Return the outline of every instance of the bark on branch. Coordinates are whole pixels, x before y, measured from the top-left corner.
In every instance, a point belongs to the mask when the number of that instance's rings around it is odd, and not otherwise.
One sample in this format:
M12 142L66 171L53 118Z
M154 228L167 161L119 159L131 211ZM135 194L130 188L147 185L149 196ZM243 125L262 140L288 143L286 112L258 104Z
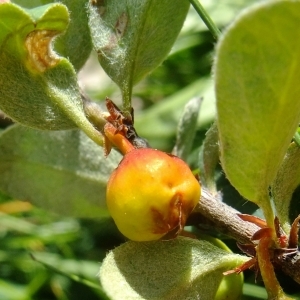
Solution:
M241 213L223 202L219 195L217 196L212 195L209 191L204 188L202 191L202 195L199 203L188 222L202 228L212 229L218 232L226 235L234 239L239 243L244 244L251 244L254 242L250 239L256 231L261 228L252 223L243 220L237 215ZM273 260L274 266L281 269L284 273L300 284L300 253L299 249L294 254L284 255L274 255Z

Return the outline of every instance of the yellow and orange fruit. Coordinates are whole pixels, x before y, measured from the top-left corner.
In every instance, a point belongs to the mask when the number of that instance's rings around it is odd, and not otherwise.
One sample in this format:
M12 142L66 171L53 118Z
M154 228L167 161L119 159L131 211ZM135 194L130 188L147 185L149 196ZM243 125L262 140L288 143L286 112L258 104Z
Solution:
M181 231L188 217L200 199L200 185L194 176L187 164L179 158L161 151L149 148L143 148L141 149L131 149L127 152L117 168L112 174L108 182L106 199L108 208L112 217L121 233L128 238L135 241L146 241L157 240L165 236L174 237Z

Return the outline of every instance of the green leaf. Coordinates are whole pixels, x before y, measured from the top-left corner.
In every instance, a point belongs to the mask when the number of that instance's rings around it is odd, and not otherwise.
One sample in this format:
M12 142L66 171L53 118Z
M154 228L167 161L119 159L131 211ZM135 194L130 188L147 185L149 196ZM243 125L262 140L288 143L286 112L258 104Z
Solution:
M5 228L12 231L17 231L22 233L23 234L32 234L37 229L37 225L35 225L27 221L17 217L1 212L0 213L1 219L0 223L2 228Z
M86 10L86 5L89 0L62 0L58 2L61 2L67 6L70 13L70 23L66 31L66 33L58 37L55 41L55 48L62 56L67 57L77 71L82 67L88 58L91 52L92 48L92 43L88 23L88 18Z
M200 151L199 164L201 183L209 189L211 193L216 194L217 190L215 179L215 170L219 162L219 146L218 129L216 121L212 125L206 134L205 141L204 139L202 150Z
M105 159L103 149L95 144L82 132L77 130L54 132L45 132L26 128L17 125L11 127L2 133L0 137L0 190L18 199L30 201L37 206L62 214L81 217L98 217L109 216L105 203L106 183L111 173L121 159L121 155L114 151Z
M171 49L182 26L189 7L189 1L175 0L171 1L167 0L131 0L125 1L114 0L110 1L89 1L89 23L94 46L98 54L100 62L105 71L120 88L122 92L125 110L129 111L131 94L132 87L148 73L158 66L165 58Z
M66 7L61 4L51 4L31 9L23 9L11 3L0 4L0 82L1 88L0 107L8 116L24 125L41 129L49 129L53 130L79 127L83 130L94 140L99 144L103 142L101 134L93 127L85 117L75 71L67 59L60 57L54 53L51 43L54 37L65 30L69 21L69 14Z
M29 59L29 52L25 45L26 37L32 32L39 32L35 29L46 30L50 35L65 29L68 23L68 13L65 7L60 5L53 7L47 5L34 10L23 10L15 5L7 3L0 6L0 17L1 21L0 26L0 42L1 46L0 57L0 82L1 86L0 107L4 112L16 121L20 122L26 125L35 127L52 129L75 127L75 124L67 118L54 106L46 93L48 92L43 78L32 71L34 65L33 60ZM51 14L58 15L62 17L56 22L50 19ZM38 23L36 29L34 23L37 22L38 13L42 22ZM53 58L54 65L58 58Z
M298 124L300 117L300 87L299 83L300 73L300 33L299 29L300 15L300 1L271 1L258 4L244 11L226 31L218 44L214 69L216 84L217 110L222 165L227 177L242 196L260 205L263 209L265 214L271 211L268 194L268 188L274 179ZM267 222L271 224L272 213L267 217Z
M277 214L281 224L286 232L289 233L290 227L291 222L289 217L290 205L293 193L300 183L300 147L293 142L288 149L283 161L279 169L276 177L271 187L273 199Z
M30 300L30 296L27 290L27 286L25 285L16 284L11 282L0 279L0 297L1 299L12 300Z
M177 128L177 137L175 146L172 152L177 156L186 161L187 161L191 151L193 142L195 135L197 124L197 122L200 110L201 103L203 99L201 98L192 98L185 106Z
M45 268L63 276L88 287L97 290L102 300L109 300L109 298L98 284L94 282L95 276L93 276L97 271L98 264L94 262L88 261L83 261L72 259L62 259L56 255L52 255L49 253L41 253L43 254L37 252L32 255L32 258L37 262L43 265Z
M180 237L175 239L167 241L145 242L141 243L137 242L128 242L116 248L107 255L100 269L100 280L103 287L107 294L113 299L144 299L151 300L158 299L162 300L171 299L194 299L209 300L213 299L223 277L221 273L243 263L249 259L247 257L229 253L203 240L197 240Z
M54 54L47 59L48 53L41 53L38 60L34 55L42 48L38 46L39 41L38 34L49 43L52 37L65 30L69 21L69 17L68 12L65 6L59 4L51 5L47 5L30 10L26 10L12 4L7 3L0 6L0 17L1 21L0 26L0 43L1 47L0 56L0 81L1 85L0 108L9 116L16 121L28 126L46 129L61 129L75 127L74 123L62 113L52 101L50 97L57 97L59 92L59 84L58 91L51 94L47 80L55 72L60 78L52 79L58 83L61 79L60 87L64 90L60 91L68 95L73 104L80 107L81 103L81 99L74 95L74 87L76 92L77 85L75 79L75 73L71 66L63 59L59 58Z

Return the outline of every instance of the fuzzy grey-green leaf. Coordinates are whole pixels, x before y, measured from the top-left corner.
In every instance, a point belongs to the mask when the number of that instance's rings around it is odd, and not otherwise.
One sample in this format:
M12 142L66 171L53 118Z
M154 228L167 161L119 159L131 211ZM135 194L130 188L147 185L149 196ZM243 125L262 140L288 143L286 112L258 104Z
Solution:
M187 161L188 157L190 153L195 135L197 124L198 117L200 112L200 108L203 98L192 98L185 106L182 115L177 128L177 134L176 143L172 153L177 156L186 161Z
M124 1L112 0L110 1L90 1L89 8L89 23L94 46L98 54L101 65L114 82L118 84L121 89L124 98L130 98L132 86L161 63L169 52L182 26L189 7L189 2L180 0L130 0Z
M299 29L300 15L300 1L270 1L260 3L242 12L226 31L218 44L214 69L216 84L217 110L218 124L222 165L227 177L242 196L262 206L270 206L268 196L268 188L274 179L298 124L300 117L300 33Z
M109 215L105 203L106 183L110 175L121 159L121 155L114 151L106 159L102 149L85 136L80 130L74 130L54 132L35 130L16 125L0 133L0 190L13 197L23 200L27 200L40 207L66 215L84 217L100 217Z
M5 3L0 5L0 84L1 88L0 101L0 109L15 121L27 126L42 129L58 130L79 127L93 140L98 144L103 145L103 136L91 124L87 119L84 112L76 74L74 68L66 58L60 57L53 51L52 44L53 38L66 29L69 21L69 13L66 7L60 3L46 5L32 9L23 9L11 3Z
M116 248L108 254L103 263L100 270L100 280L103 287L106 292L113 300L126 299L169 300L177 299L186 300L198 299L205 300L213 300L223 275L223 272L247 261L249 258L235 254L229 253L203 240L197 240L180 237L175 239L167 241L143 242L145 243L133 242L128 242Z
M59 56L53 51L52 44L53 38L66 29L69 21L69 14L67 8L61 4L51 4L31 9L23 9L11 3L5 3L0 5L0 84L1 88L0 103L0 109L14 120L27 126L42 129L48 129L52 130L73 128L77 126L84 130L88 135L98 143L102 144L102 137L87 120L84 113L75 70L68 60Z
M219 162L219 150L218 131L217 124L215 121L212 125L208 131L207 131L205 139L203 143L203 146L200 152L199 159L199 164L201 183L209 189L212 194L216 193L217 191L215 179L215 170Z

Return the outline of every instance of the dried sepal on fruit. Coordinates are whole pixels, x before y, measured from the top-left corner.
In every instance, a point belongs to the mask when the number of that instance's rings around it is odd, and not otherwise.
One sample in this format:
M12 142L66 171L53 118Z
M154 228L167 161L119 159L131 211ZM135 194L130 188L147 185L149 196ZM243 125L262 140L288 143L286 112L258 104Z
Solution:
M115 114L115 120L111 114L104 129L104 133L108 141L119 148L124 155L124 157L116 169L112 174L108 182L106 199L108 208L120 232L128 238L137 241L146 241L157 240L164 237L169 238L176 237L184 226L187 218L200 199L200 185L186 163L176 156L155 149L147 148L137 148L130 142L126 136L128 132L126 125L120 127L120 120L123 120L122 116Z

